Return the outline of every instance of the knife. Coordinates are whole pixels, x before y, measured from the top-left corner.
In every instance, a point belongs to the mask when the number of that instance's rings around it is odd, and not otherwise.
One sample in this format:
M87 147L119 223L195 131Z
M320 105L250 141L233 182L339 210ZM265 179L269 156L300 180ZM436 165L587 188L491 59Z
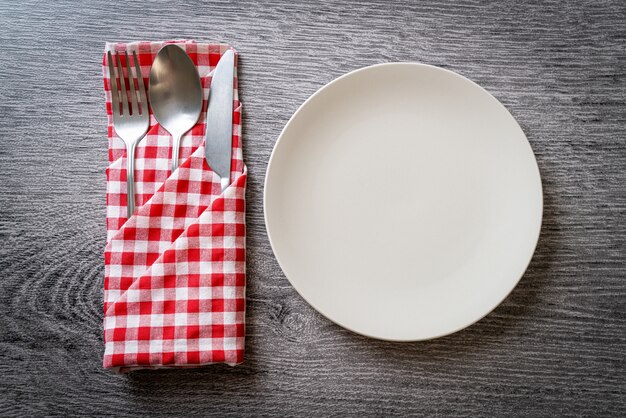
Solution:
M233 89L234 75L234 50L228 50L222 56L214 72L210 87L206 122L205 141L205 157L208 164L213 171L221 177L221 188L223 192L230 183L230 179L232 144Z

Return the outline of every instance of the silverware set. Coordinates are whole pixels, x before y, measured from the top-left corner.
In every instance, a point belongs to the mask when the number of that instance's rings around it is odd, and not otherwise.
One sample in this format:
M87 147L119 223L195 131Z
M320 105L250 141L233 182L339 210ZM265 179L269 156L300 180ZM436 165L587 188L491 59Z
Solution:
M124 52L129 87L127 90L122 63L119 53L115 56L107 52L112 103L113 121L115 132L125 143L127 154L127 218L134 214L135 204L134 175L136 146L147 133L149 126L149 105L159 124L173 136L172 162L172 173L178 166L180 142L183 135L191 129L198 121L202 110L203 95L201 82L196 66L183 49L175 44L169 44L160 49L151 67L150 73L148 95L147 95L136 52L132 53L135 75L133 76L128 53ZM232 136L233 86L234 74L234 54L231 49L224 53L217 66L213 75L210 90L205 139L205 154L207 162L214 172L220 176L222 192L228 186L230 179ZM115 73L117 67L117 78Z

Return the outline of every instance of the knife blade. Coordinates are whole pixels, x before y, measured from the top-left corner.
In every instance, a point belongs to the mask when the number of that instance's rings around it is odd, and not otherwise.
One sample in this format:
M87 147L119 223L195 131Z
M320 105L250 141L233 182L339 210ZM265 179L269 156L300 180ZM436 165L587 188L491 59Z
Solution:
M205 157L208 164L215 173L221 177L221 187L223 192L230 182L232 143L233 90L234 76L234 50L228 50L222 56L214 72L210 87L206 122L205 141Z

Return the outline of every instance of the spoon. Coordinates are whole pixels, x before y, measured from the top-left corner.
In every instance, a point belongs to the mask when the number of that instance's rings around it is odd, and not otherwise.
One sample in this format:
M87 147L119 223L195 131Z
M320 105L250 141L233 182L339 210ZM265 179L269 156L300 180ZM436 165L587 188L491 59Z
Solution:
M178 166L180 141L182 136L197 123L202 109L203 95L199 74L193 62L183 49L173 44L169 44L160 49L151 67L149 82L149 100L154 115L159 124L173 136L172 173Z

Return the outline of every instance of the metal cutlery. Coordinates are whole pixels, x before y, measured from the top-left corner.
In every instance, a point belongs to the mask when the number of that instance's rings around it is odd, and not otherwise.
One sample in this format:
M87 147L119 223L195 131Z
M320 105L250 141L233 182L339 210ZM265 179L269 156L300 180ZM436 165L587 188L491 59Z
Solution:
M196 67L184 50L176 45L170 44L161 48L151 67L149 88L147 94L136 53L132 52L135 70L133 74L128 53L124 53L124 60L118 55L107 51L112 102L113 123L116 134L125 142L127 154L127 218L134 214L135 204L134 170L136 146L147 133L150 120L148 102L157 121L173 136L172 171L177 168L181 137L197 123L202 109L203 94L200 78ZM230 179L232 144L232 125L234 74L234 51L228 50L222 56L213 74L206 119L205 146L205 157L210 167L221 179L222 192L229 185ZM128 84L128 90L123 70L123 60L126 65Z
M230 182L232 143L233 88L234 78L234 50L228 50L222 56L214 72L212 79L206 121L205 144L205 157L212 170L221 177L221 187L223 192Z
M196 124L202 111L203 97L201 82L196 66L183 49L176 45L170 44L160 49L151 67L149 83L149 97L152 111L159 124L173 136L172 172L178 167L180 141L182 136Z
M115 74L112 53L108 51L107 56L110 79L110 88L112 100L113 123L116 134L125 142L127 154L126 160L127 164L127 219L133 214L135 206L134 172L135 162L135 152L136 146L146 134L149 126L149 110L144 83L136 53L133 50L133 55L135 70L135 74L133 78L128 53L124 53L128 77L129 91L127 91L120 55L116 53L117 71L117 78ZM137 90L135 86L135 79L137 83ZM137 92L140 96L137 101ZM117 81L119 77L119 88Z

